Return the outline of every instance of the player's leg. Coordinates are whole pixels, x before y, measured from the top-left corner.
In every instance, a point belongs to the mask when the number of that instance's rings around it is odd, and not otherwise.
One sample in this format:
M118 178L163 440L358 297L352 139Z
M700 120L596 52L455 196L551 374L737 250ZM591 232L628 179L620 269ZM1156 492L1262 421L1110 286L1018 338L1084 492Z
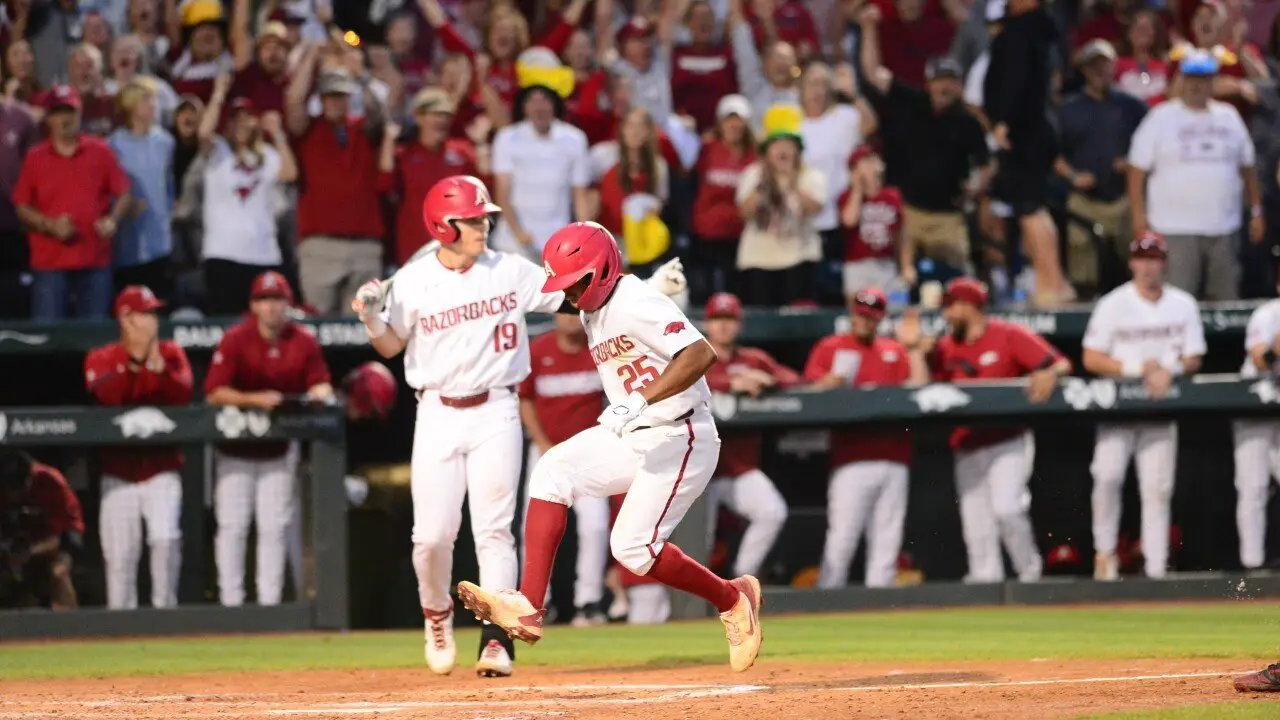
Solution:
M1097 430L1095 449L1090 469L1094 484L1091 497L1092 513L1092 530L1096 555L1094 577L1099 580L1118 580L1118 565L1116 551L1122 507L1122 490L1129 461L1134 449L1134 432L1131 427L1108 425L1100 425Z
M842 587L847 584L849 568L872 512L873 502L880 485L876 463L856 462L843 465L833 471L829 482L827 512L827 528L818 582L818 587L826 589Z
M527 523L528 514L531 497L531 482L534 469L541 458L542 454L536 445L530 442L526 453L524 469L524 489L521 500L521 531L517 537L519 560L522 568L526 555L525 534L523 530ZM544 606L549 605L551 600L551 590L549 586L543 601Z
M256 580L257 600L260 605L279 605L282 597L287 562L288 532L294 516L296 479L296 466L291 456L287 454L281 458L259 461L257 465L256 497L255 501L257 538L256 557Z
M1168 563L1171 516L1171 505L1175 482L1177 451L1177 427L1175 423L1143 427L1137 434L1135 456L1141 502L1142 527L1141 540L1147 577L1161 578L1166 575Z
M991 449L993 457L988 470L987 484L990 489L993 513L1005 548L1021 581L1028 582L1038 580L1042 573L1042 561L1036 542L1029 514L1031 498L1028 485L1034 462L1034 439L1029 431L1017 437L1001 443Z
M575 574L574 603L576 610L574 625L602 625L606 620L601 603L604 596L604 577L609 558L608 550L609 524L610 515L608 499L603 497L576 496L572 508L576 519L577 551Z
M881 461L874 464L880 466L880 491L875 500L867 533L867 544L865 580L867 587L890 587L894 585L897 573L897 562L901 547L908 501L908 468L901 463Z
M214 510L217 527L215 539L215 560L217 569L220 603L225 606L241 606L245 598L245 561L247 540L255 499L256 468L254 462L216 452L215 470Z
M100 537L104 559L107 591L107 607L111 609L133 609L137 607L137 571L142 549L141 510L136 484L110 476L103 476L99 521Z
M1271 423L1255 421L1235 421L1233 425L1235 474L1234 481L1237 492L1237 505L1236 512L1240 558L1243 566L1247 569L1260 568L1265 562L1266 513L1270 478L1270 466L1271 440L1274 430Z
M748 525L741 541L733 572L735 576L758 575L769 552L772 548L785 523L788 513L786 501L768 476L757 468L734 478L729 487L725 500L727 508L747 519Z
M157 474L140 485L141 496L141 511L145 520L149 550L152 587L152 606L159 608L169 608L177 606L177 592L181 559L181 523L182 489L181 476L176 472L165 472Z
M1000 550L1000 541L989 489L987 485L988 469L991 459L990 447L955 452L954 472L962 529L968 560L968 571L964 581L982 583L1004 581L1003 561Z

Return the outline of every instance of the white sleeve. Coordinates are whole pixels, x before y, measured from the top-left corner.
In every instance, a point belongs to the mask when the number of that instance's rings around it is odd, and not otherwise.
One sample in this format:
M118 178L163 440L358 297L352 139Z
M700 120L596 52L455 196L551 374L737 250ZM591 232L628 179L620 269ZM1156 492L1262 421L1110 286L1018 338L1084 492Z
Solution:
M1082 346L1087 349L1110 354L1114 346L1113 337L1114 329L1112 325L1110 308L1106 307L1111 303L1104 303L1100 302L1096 306L1089 319L1084 336Z
M1189 313L1185 333L1186 342L1182 351L1182 357L1203 357L1207 351L1202 319L1197 305L1194 301L1189 304Z
M1164 113L1157 111L1148 114L1140 123L1131 140L1128 161L1130 165L1144 172L1150 172L1154 166L1156 150L1155 143L1160 132L1156 126L1159 119Z
M385 299L383 310L380 314L381 319L385 322L400 339L406 341L410 338L415 320L413 311L407 306L405 294L399 281L392 286Z
M526 313L553 313L564 304L565 297L563 292L543 293L542 286L546 280L546 276L542 268L523 257L515 255L507 255L516 264L518 276L517 284L520 301Z
M491 163L493 175L508 175L514 173L513 142L511 138L510 128L505 128L496 133L493 146Z
M1246 353L1251 352L1253 348L1262 345L1270 346L1273 342L1275 335L1271 320L1271 308L1265 305L1256 309L1251 315L1247 325L1244 347Z
M573 188L578 189L590 187L593 183L593 176L591 159L585 137L581 132L576 132L573 137L572 161L570 183Z
M813 168L808 168L801 172L799 180L799 187L813 201L820 204L825 204L828 199L828 184L825 174Z
M604 141L590 147L588 153L591 165L592 183L599 183L603 177L618 161L618 147L616 141Z
M263 166L264 176L270 183L277 183L279 176L282 162L279 153L273 148L268 146L263 149Z
M760 183L762 175L761 166L757 163L753 163L744 169L740 178L735 197L735 203L740 206L757 188Z
M637 297L628 304L628 333L650 347L665 355L669 359L688 346L704 339L702 334L671 299L646 286L643 293L636 293Z

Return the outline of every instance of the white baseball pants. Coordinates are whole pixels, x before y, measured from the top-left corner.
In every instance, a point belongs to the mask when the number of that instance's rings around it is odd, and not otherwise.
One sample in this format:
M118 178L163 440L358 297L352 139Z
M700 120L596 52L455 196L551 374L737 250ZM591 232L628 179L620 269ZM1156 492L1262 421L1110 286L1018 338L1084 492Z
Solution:
M863 533L867 536L865 583L867 587L891 587L895 582L908 500L908 467L902 463L886 461L865 461L846 464L835 469L830 478L828 494L828 523L818 587L826 589L844 587L847 583L849 568Z
M1280 478L1280 422L1250 420L1233 422L1234 437L1235 485L1237 492L1237 521L1241 563L1246 568L1259 568L1266 562L1265 545L1268 493L1271 477Z
M531 497L569 506L580 496L607 498L619 494L627 494L610 535L611 553L623 567L638 575L645 576L669 536L707 486L718 460L720 440L710 413L703 408L684 421L626 432L621 438L597 425L552 448L535 467L530 486Z
M270 459L247 459L215 453L216 480L214 502L217 526L215 549L220 601L224 606L241 606L245 600L245 568L247 539L251 522L256 522L257 541L256 554L256 592L259 605L278 605L281 601L285 576L289 528L293 521L296 502L297 456L293 453Z
M1020 580L1033 581L1041 577L1042 565L1029 516L1030 496L1028 485L1034 462L1034 439L1029 431L1016 437L983 448L955 452L955 478L969 569L965 582L1002 582L1005 577L1001 547L1002 541Z
M107 585L107 605L109 609L134 609L138 607L137 588L137 573L142 551L142 527L144 523L149 547L152 588L152 605L157 608L171 608L177 606L177 591L181 558L181 531L182 481L178 472L162 472L142 482L132 482L112 476L103 476L99 522Z
M515 587L518 578L515 540L511 529L516 509L524 437L515 394L504 388L491 390L488 402L471 408L455 408L442 405L437 392L425 391L419 399L411 464L411 486L414 514L412 559L417 578L421 608L442 612L450 607L454 548L461 523L463 502L467 498L482 587L497 589Z
M602 601L604 594L604 579L608 561L610 508L608 498L576 496L572 507L576 523L577 554L575 566L574 607L579 608ZM533 471L542 455L536 445L530 444L526 461L526 473L531 479ZM527 517L530 493L526 490L521 517ZM550 603L551 587L548 583L547 596L544 600L544 606ZM524 538L522 532L520 541L522 556L524 551Z
M1122 491L1130 458L1135 459L1141 502L1141 542L1147 576L1153 578L1164 577L1167 569L1171 515L1171 502L1174 488L1177 452L1177 427L1175 423L1103 425L1098 427L1094 455L1090 468L1094 483L1092 494L1093 532L1095 552L1113 555L1116 551L1122 508Z
M710 516L708 525L709 535L714 539L718 508L722 505L749 521L741 540L733 571L733 576L757 575L789 516L787 503L770 478L757 468L736 477L713 478L708 490L708 505Z
M666 586L656 582L635 585L627 589L629 608L626 622L631 625L653 625L666 623L671 617L670 592Z

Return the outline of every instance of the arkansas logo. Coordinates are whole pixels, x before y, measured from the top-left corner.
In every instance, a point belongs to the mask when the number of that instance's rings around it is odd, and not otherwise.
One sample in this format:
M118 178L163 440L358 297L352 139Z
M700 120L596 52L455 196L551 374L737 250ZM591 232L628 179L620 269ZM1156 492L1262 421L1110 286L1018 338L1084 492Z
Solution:
M685 330L685 322L671 322L664 328L663 336L677 334Z

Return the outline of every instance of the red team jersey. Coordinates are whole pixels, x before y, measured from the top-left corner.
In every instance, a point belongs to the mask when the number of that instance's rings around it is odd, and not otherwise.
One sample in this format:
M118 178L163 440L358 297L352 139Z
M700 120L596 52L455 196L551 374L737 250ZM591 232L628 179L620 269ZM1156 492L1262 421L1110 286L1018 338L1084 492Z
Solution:
M519 398L532 400L539 423L553 444L561 443L580 432L595 425L605 405L603 386L588 347L584 344L581 352L567 353L558 345L555 333L546 333L530 342L531 372L519 387Z
M1062 354L1037 334L1021 326L988 318L985 333L971 344L961 344L948 334L940 338L930 358L931 370L935 379L944 382L960 383L1007 378L1017 378L1051 366L1063 358ZM1023 432L1025 427L981 428L958 427L951 435L950 444L953 450L971 450L991 445L1012 438Z
M55 536L71 533L83 534L85 529L81 504L63 476L57 469L37 462L32 464L32 482L26 494L19 503L22 515L21 530L33 544Z
M813 382L832 374L835 367L842 366L842 374L851 373L851 387L896 386L904 384L911 375L907 350L898 341L884 337L876 337L869 345L850 334L839 334L826 337L814 347L807 362L804 375L806 380ZM831 434L831 462L833 469L853 462L886 461L909 464L911 447L908 431L904 428L900 430L875 431L853 428L833 430Z
M170 405L187 405L193 399L193 379L190 365L183 349L174 342L160 341L158 350L164 362L163 371L156 373L145 367L134 370L130 368L130 355L120 343L113 343L91 350L84 362L86 388L100 404L113 406ZM181 453L173 446L106 447L99 453L102 474L133 482L145 481L160 473L180 470L183 460Z
M302 394L315 385L330 382L331 377L317 341L308 331L293 323L285 324L275 342L268 342L259 332L256 318L250 317L228 329L217 346L205 383L206 396L222 386L245 392L273 390L286 394ZM226 443L219 446L219 450L231 456L253 459L267 459L282 456L288 449L288 442L267 443Z
M775 378L779 389L800 383L801 379L798 373L773 359L767 352L756 348L740 347L727 356L721 354L705 376L709 388L714 392L730 393L730 381L733 376L749 369L761 370L770 374ZM724 431L721 435L722 442L719 463L712 477L736 477L759 467L760 463L762 435L760 431Z
M903 221L903 199L897 187L884 187L877 193L863 198L858 226L844 228L845 238L845 260L849 262L871 259L895 259L897 244ZM847 190L839 197L838 208L843 208L851 191Z

